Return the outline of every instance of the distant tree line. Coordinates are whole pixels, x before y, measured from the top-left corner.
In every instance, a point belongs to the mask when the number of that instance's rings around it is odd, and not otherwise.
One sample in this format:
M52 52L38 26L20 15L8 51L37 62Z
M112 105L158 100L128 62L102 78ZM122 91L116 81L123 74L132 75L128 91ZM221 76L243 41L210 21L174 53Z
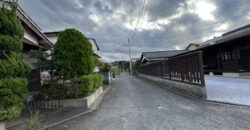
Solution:
M124 70L127 71L129 70L130 62L128 61L116 61L111 64L114 66L119 66L117 67L121 70L123 70L123 64L124 66Z

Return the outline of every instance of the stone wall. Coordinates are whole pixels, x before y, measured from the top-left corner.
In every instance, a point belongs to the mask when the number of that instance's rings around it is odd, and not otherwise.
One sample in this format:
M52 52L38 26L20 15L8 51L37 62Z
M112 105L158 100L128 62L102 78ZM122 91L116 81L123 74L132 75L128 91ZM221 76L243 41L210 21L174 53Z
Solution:
M141 74L138 74L139 77L142 77L149 80L165 85L166 87L172 89L177 90L184 93L196 96L202 99L206 99L207 98L206 87L204 86L193 85L189 84L176 81L175 81L164 79L159 78L145 75Z

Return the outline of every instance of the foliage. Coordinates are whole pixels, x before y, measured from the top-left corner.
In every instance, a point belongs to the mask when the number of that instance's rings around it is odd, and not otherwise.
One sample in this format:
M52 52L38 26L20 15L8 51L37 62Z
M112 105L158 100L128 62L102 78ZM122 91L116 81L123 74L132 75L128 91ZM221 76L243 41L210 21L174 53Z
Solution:
M108 63L103 61L96 57L94 57L95 65L99 67L100 72L107 72L111 70L111 64Z
M71 79L77 76L82 75L86 75L92 73L94 69L94 64L92 47L91 44L85 36L79 31L75 29L67 29L64 31L59 33L59 36L54 49L54 64L57 71L60 76L63 76L64 79Z
M130 62L128 61L116 61L112 63L114 67L115 66L119 66L117 67L121 70L123 70L123 66L125 71L128 70L129 70Z
M79 79L79 87L78 91L80 92L79 95L80 96L87 96L91 94L97 89L101 86L103 85L103 75L99 74L89 74L91 75L83 76Z
M22 101L26 98L27 94L27 89L26 87L28 83L27 79L23 78L17 78L20 77L24 77L29 71L30 73L30 68L28 64L23 61L21 53L23 46L21 40L24 34L24 29L23 29L20 21L17 17L16 12L17 6L14 2L11 6L11 10L6 9L3 5L0 10L0 98L1 96L0 105L0 121L4 121L9 120L18 116L22 109L23 105Z
M22 100L23 101L26 97L28 92L26 87L28 83L28 80L24 78L6 78L0 80L0 98L1 96L0 105L0 120L2 121L11 119L19 115L23 106Z
M118 67L112 67L111 69L115 74L116 75L120 75L120 69L119 71Z
M21 59L21 55L17 53L12 53L10 56L6 55L5 54L6 59L0 59L0 78L15 77L20 77L30 72L31 70L29 64L28 64L22 60Z
M60 99L73 98L77 97L77 91L75 86L68 86L63 84L55 83L57 84L53 83L55 84L44 85L40 87L40 91L41 91L39 95L37 96L35 100L47 100Z
M97 89L101 86L103 85L103 76L100 74L91 74L89 75L83 76L77 79L73 79L71 87L69 84L68 86L64 84L59 84L47 85L42 86L43 89L41 89L42 91L38 97L40 98L36 100L49 100L58 99L77 98L87 96L93 93Z
M30 111L31 114L29 119L27 119L29 126L30 130L32 128L36 128L39 124L40 126L40 119L41 121L40 117L41 119L40 114L40 112L39 111L35 111L35 113L31 112Z
M22 50L23 46L21 41L17 36L13 36L12 38L12 36L4 35L0 35L0 52L1 54L6 53L10 53L6 51L13 51L20 52Z
M24 34L24 30L22 26L21 22L17 17L16 13L17 7L16 3L15 3L11 4L11 6L12 10L9 10L4 7L3 6L0 10L0 34L3 35L7 36L16 37L19 39L21 39L22 38Z
M100 72L107 72L111 70L111 65L109 63L105 62L103 62L102 66L100 66L99 70L100 68Z
M140 60L138 60L134 63L133 64L132 68L133 66L133 70L140 66L141 64Z
M102 61L97 57L94 56L94 58L93 56L94 60L95 66L98 66L100 69L100 65L101 67L103 63L103 61Z
M36 50L31 50L29 53L32 58L34 58L38 59L38 62L34 63L33 64L35 68L36 69L40 71L40 72L47 71L49 74L50 78L49 82L51 86L52 85L54 78L54 68L55 70L54 65L54 61L52 55L53 51L49 49L51 48L42 48L44 49Z

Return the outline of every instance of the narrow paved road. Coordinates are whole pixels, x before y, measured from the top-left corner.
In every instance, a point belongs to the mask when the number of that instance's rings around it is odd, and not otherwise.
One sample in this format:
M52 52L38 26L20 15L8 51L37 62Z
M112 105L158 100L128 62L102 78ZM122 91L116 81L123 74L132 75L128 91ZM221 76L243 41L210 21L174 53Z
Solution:
M143 80L130 76L127 74L122 74L119 79L116 80L114 85L106 95L100 106L100 108L96 111L61 124L51 129L66 130L142 130L169 130L174 129L178 130L181 129L200 130L209 129L213 130L218 129L218 130L227 129L250 129L250 108L238 108L233 106L213 104L195 100L173 94L162 88Z

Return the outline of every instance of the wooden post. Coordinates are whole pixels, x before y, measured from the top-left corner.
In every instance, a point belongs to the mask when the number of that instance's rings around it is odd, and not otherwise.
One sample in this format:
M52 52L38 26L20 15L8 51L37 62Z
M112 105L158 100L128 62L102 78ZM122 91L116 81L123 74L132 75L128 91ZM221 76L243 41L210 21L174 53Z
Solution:
M203 63L203 56L202 58L203 54L202 56L202 51L199 51L198 54L198 61L199 65L198 63L199 69L200 74L201 86L205 86L204 72Z
M162 67L162 61L160 62L161 74L161 78L163 78L163 74Z

